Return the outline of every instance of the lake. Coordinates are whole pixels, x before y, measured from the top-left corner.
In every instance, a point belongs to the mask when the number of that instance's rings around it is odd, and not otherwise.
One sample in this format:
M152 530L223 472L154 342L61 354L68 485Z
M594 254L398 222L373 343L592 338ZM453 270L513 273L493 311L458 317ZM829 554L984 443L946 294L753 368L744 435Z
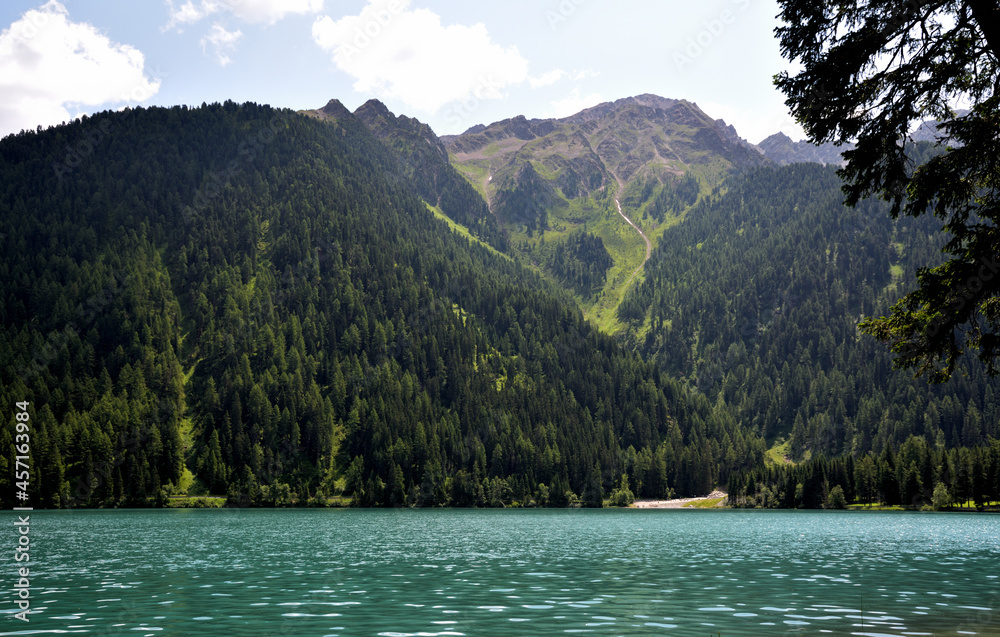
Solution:
M686 510L327 510L184 510L36 511L31 514L33 614L28 624L4 616L0 634L195 635L692 635L1000 635L1000 515L871 512ZM14 561L7 559L3 612L12 614ZM9 520L5 536L12 550L17 541Z

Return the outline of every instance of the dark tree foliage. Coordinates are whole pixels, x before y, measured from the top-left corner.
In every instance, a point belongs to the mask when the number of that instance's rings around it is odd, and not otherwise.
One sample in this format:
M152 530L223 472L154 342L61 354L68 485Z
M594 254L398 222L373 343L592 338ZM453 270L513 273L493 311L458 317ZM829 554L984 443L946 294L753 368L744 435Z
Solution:
M558 242L545 256L545 267L559 282L579 295L587 297L599 292L605 284L607 271L613 266L613 260L607 251L601 238L584 231L572 233L565 241Z
M923 0L851 3L808 0L779 0L783 25L776 30L784 57L804 67L795 77L784 73L775 76L775 84L786 94L788 106L813 142L856 143L855 148L844 153L847 164L841 171L848 205L856 206L868 196L879 195L891 203L891 215L919 216L929 212L944 223L946 263L928 268L934 261L918 263L916 289L899 300L888 317L866 320L862 329L891 344L896 366L913 368L936 382L947 381L964 351L976 351L992 375L1000 372L1000 134L1000 7L992 0ZM925 119L939 120L946 151L928 159L915 158L904 141L914 124ZM959 99L972 105L967 114L959 115L951 106Z
M645 213L658 222L663 222L668 216L674 216L696 202L700 192L700 185L697 179L688 172L683 177L674 179L667 187L661 189Z
M858 457L827 458L820 455L800 465L773 465L741 474L732 473L728 485L728 505L739 508L842 508L831 493L839 487L847 504L898 506L906 508L1000 508L1000 441L992 440L989 446L942 449L928 445L922 437L911 436L900 446L898 453L889 448L881 454L869 453Z
M33 504L50 507L158 504L191 473L200 487L240 505L325 503L327 495L342 494L363 505L566 505L587 495L591 504L620 485L623 473L635 495L700 494L763 462L764 442L731 420L718 418L709 404L589 325L569 297L525 267L453 232L433 215L399 175L398 159L357 119L323 122L265 106L229 102L198 107L153 108L95 115L68 125L9 137L0 142L0 402L32 401ZM6 454L0 457L0 504L8 507L13 469ZM0 428L0 445L12 445L12 425Z
M936 386L893 371L890 356L873 338L857 334L858 318L887 310L912 282L912 265L932 258L942 242L933 218L891 220L885 203L869 199L850 209L841 204L840 182L833 168L803 164L777 168L760 168L732 178L716 193L695 205L681 223L665 231L645 268L644 280L627 295L618 311L640 350L661 368L699 388L720 411L768 439L786 438L790 444L789 455L797 461L809 453L831 456L881 451L888 445L900 445L911 435L923 436L929 444L950 447L975 446L1000 435L999 383L974 359L963 362L952 381Z
M495 216L491 214L485 201L450 163L447 150L428 125L403 115L396 117L380 101L370 100L356 111L354 116L360 118L366 125L400 161L400 173L415 193L433 205L439 206L446 215L469 229L471 233L503 252L508 250L508 242Z
M514 225L523 225L529 237L537 231L545 231L548 227L547 211L554 200L553 187L540 176L530 162L525 161L498 187L494 200L493 209L498 218L505 224Z

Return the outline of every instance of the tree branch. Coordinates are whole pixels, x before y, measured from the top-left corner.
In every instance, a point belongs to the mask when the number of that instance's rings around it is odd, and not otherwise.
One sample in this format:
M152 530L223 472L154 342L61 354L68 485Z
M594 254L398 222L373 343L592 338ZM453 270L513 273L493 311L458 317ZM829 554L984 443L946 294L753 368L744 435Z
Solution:
M990 0L968 0L968 5L972 11L973 18L977 23L985 37L987 44L995 59L1000 63L1000 4Z

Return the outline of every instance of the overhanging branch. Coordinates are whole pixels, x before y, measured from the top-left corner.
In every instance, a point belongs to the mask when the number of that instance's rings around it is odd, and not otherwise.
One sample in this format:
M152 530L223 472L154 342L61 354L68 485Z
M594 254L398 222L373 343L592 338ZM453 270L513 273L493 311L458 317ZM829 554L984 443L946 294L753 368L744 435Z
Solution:
M986 0L968 0L968 6L972 9L973 18L977 23L985 38L988 46L995 60L1000 61L1000 5L996 1Z

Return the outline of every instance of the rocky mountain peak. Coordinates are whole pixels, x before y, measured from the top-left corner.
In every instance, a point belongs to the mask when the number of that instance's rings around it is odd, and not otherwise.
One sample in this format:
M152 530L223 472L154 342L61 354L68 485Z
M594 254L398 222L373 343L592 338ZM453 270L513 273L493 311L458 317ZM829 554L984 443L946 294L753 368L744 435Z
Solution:
M326 105L317 111L314 111L321 114L327 118L336 119L340 119L351 116L350 111L337 99L331 99Z
M761 141L757 146L760 152L769 159L780 165L785 165L795 163L817 163L829 165L841 165L843 161L842 153L852 146L839 147L831 143L822 144L817 146L804 140L796 142L782 132L778 132Z
M375 118L381 118L387 120L395 119L395 117L383 103L377 99L370 99L357 109L354 114L364 120L369 120Z

